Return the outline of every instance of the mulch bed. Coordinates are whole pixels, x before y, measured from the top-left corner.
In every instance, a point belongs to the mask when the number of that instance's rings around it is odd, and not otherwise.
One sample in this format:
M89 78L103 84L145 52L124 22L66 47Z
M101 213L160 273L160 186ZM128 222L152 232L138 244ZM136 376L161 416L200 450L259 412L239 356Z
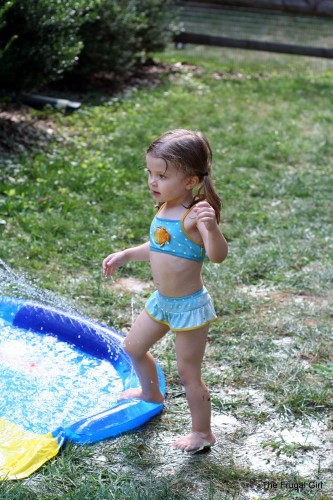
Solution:
M101 72L96 74L87 82L75 86L63 85L58 83L41 90L37 90L32 93L84 102L91 100L92 93L111 97L123 93L126 89L157 86L160 82L163 75L168 76L185 71L192 70L200 72L199 68L182 63L170 64L157 63L152 60L148 60L125 75L118 75L112 72ZM45 113L45 118L41 112L37 115L27 106L18 102L14 103L4 100L0 104L0 156L4 157L14 153L19 153L35 147L42 148L56 138L56 128L52 121L52 115Z

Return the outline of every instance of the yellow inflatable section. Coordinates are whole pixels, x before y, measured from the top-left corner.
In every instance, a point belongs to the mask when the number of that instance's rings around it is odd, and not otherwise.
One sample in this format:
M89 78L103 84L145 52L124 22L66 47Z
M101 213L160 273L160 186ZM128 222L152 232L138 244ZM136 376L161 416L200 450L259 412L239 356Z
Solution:
M64 439L60 439L60 443L58 437L53 437L51 433L44 435L39 435L25 430L19 426L0 417L0 480L9 479L19 479L26 478L36 470L48 460L55 456L58 452L60 447L63 443Z

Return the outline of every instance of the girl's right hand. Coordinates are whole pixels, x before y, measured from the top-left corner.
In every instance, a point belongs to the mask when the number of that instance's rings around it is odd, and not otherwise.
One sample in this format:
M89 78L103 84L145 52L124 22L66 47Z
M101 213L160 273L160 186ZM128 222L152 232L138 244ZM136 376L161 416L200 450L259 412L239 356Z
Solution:
M122 251L121 251L111 254L104 259L102 264L103 272L104 276L106 277L109 275L113 275L119 267L120 267L126 264L129 260L126 253L126 250Z

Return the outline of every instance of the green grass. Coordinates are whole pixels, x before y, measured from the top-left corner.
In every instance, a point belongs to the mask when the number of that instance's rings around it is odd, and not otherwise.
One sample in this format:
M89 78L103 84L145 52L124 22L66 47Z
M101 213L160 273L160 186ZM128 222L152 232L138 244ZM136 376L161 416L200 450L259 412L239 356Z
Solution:
M96 96L72 116L35 112L32 116L52 120L57 136L52 145L2 159L0 204L1 234L0 257L17 273L10 284L2 282L0 291L30 295L32 290L51 289L67 305L126 332L153 286L138 293L116 287L115 279L107 282L101 276L101 261L109 252L145 242L154 208L146 184L144 153L151 140L167 129L181 127L204 130L214 151L214 176L223 200L222 229L229 242L229 257L222 266L206 262L203 274L220 319L212 326L202 373L212 392L214 429L220 441L211 453L191 458L170 450L167 442L188 429L189 419L186 403L177 375L172 335L152 349L166 374L169 400L163 413L138 431L88 447L67 446L58 456L25 481L1 483L0 496L7 499L103 498L128 499L248 498L252 490L260 497L264 481L323 479L323 490L285 491L270 492L271 498L329 498L333 495L328 458L332 452L330 415L332 411L332 228L333 144L332 133L333 63L311 59L199 48L156 54L156 59L171 64L183 61L154 88L134 88L110 101L107 96ZM305 429L308 423L320 426L321 445L284 441L281 430L298 425ZM117 278L133 276L151 284L149 268L145 263L132 263L120 271ZM248 458L264 452L265 467L256 468ZM218 423L225 414L236 421L235 427ZM257 436L255 452L249 445L250 436ZM306 459L309 473L296 467Z

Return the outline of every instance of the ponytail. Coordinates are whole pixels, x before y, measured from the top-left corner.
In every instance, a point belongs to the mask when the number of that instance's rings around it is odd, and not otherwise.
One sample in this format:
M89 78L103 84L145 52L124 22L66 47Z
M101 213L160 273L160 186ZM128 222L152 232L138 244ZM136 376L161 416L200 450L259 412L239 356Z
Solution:
M210 176L210 175L203 177L203 181L201 185L195 198L195 203L205 200L211 205L214 210L216 215L217 223L221 222L220 221L220 215L222 204L221 200L217 192Z

